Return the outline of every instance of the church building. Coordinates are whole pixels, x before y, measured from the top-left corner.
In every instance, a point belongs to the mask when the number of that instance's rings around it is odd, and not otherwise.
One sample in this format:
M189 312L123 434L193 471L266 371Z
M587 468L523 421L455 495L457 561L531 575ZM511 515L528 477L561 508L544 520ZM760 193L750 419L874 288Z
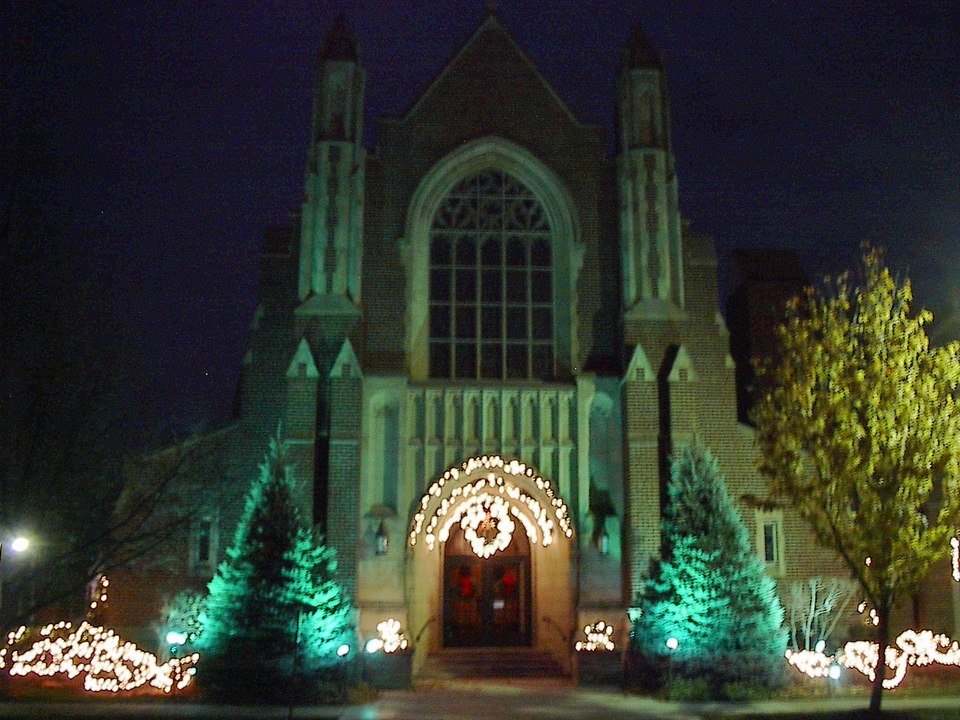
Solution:
M260 296L241 376L237 420L219 435L224 448L223 476L216 478L218 503L192 525L181 574L202 589L228 546L250 483L277 427L298 483L303 514L338 553L340 578L354 600L361 636L375 637L377 623L395 617L415 646L417 662L445 648L500 646L535 648L569 667L571 648L586 624L601 620L614 626L618 645L626 639L628 611L660 546L660 519L671 452L698 436L714 453L768 572L784 583L814 575L848 575L816 542L795 512L768 504L750 428L740 423L729 333L718 305L717 260L712 240L683 219L671 140L670 102L663 62L639 24L627 36L616 84L617 135L613 157L600 127L578 119L493 12L478 28L402 116L375 119L375 146L363 144L365 72L357 42L343 17L328 31L316 69L303 203L289 228L268 231L261 251Z

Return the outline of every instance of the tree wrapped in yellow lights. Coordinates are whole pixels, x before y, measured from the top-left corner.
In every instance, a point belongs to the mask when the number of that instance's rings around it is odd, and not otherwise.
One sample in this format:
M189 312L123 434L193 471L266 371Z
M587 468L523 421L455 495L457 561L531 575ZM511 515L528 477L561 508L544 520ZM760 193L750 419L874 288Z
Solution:
M346 658L338 650L353 640L352 609L343 589L336 581L336 559L332 550L314 544L311 532L302 524L294 498L294 481L284 460L279 440L273 439L259 478L252 485L228 556L209 585L209 596L200 618L202 629L197 645L202 657L197 682L213 696L229 701L277 701L292 698L321 702L339 699L347 678Z
M770 479L772 493L789 501L810 525L823 545L839 553L877 614L878 665L869 707L880 710L886 650L890 640L889 618L895 603L915 592L933 563L946 557L960 521L960 416L955 398L960 375L960 346L954 343L942 348L931 348L924 328L933 316L925 310L910 316L911 283L897 283L884 265L881 251L865 249L862 284L852 285L849 273L825 282L824 290L809 289L787 307L787 318L779 331L781 350L777 363L763 371L772 374L772 387L755 410L761 472Z

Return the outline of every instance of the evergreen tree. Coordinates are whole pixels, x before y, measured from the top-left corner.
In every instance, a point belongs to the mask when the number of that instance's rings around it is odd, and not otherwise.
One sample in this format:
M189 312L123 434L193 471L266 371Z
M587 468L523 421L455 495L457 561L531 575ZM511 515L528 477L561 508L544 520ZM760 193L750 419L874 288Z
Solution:
M774 580L765 574L762 563L752 550L742 520L727 491L725 481L711 452L696 441L671 460L671 477L662 526L663 557L655 563L639 603L642 612L633 627L633 643L641 662L640 671L661 684L671 672L678 677L705 678L718 690L726 683L741 682L772 684L780 678L787 635L782 628L783 615ZM677 640L676 650L670 650L665 642L671 637Z
M232 546L209 586L209 596L201 620L203 630L198 643L202 657L197 678L212 694L233 700L248 698L263 700L286 698L291 693L316 699L332 699L331 694L342 688L345 670L336 650L352 633L350 604L336 578L335 552L314 544L310 531L303 526L293 497L294 483L283 457L279 439L273 439L257 480L251 486Z

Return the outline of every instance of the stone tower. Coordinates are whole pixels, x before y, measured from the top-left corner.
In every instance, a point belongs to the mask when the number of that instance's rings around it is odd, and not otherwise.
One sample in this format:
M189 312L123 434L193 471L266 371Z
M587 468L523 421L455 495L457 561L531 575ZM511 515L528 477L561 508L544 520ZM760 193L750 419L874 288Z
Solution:
M654 50L640 24L636 22L631 31L623 55L617 86L618 132L617 177L619 189L620 227L624 309L634 315L651 318L671 318L685 305L681 234L677 182L670 138L669 105L662 59Z
M298 292L302 304L298 312L323 313L342 306L344 300L355 305L360 302L365 153L362 145L365 72L359 63L357 43L350 33L345 18L341 15L325 40L316 75L306 178L306 198L301 215L301 244Z

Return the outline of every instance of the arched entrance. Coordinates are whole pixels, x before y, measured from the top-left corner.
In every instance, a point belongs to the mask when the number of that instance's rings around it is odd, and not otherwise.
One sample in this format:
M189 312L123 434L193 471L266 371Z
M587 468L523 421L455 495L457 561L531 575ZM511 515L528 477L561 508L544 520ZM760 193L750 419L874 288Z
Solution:
M554 489L552 483L522 462L493 455L474 457L444 472L423 494L413 514L408 539L410 557L408 574L409 622L419 640L418 651L422 654L448 648L508 646L529 646L563 659L569 652L568 640L559 629L570 627L574 619L572 576L573 528L567 505Z
M531 640L530 607L530 545L524 532L513 533L508 545L488 558L479 557L466 539L464 530L457 527L444 545L444 564L443 647L529 646Z

